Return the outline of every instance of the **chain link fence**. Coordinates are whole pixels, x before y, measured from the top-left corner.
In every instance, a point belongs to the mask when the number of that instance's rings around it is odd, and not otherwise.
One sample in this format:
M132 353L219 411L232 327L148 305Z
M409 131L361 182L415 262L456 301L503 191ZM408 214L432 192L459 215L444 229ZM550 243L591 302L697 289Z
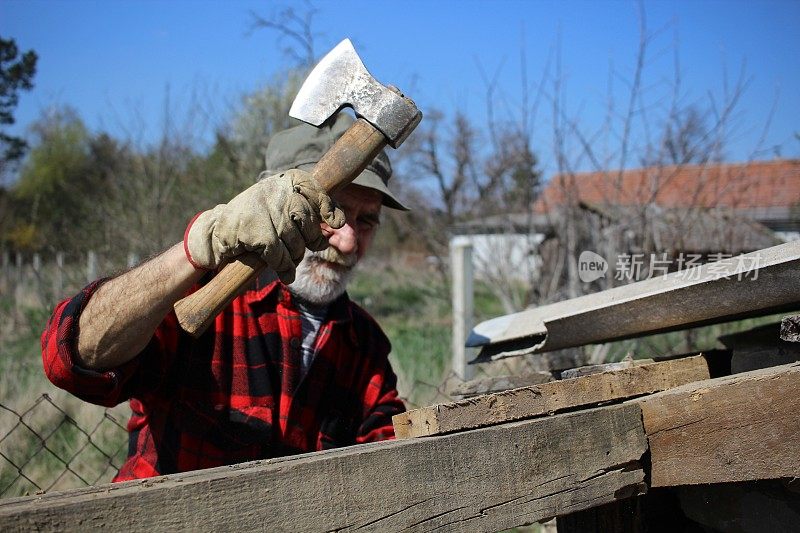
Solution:
M87 406L82 414L80 422L54 400L50 395L45 393L40 396L27 408L19 411L0 402L0 498L11 497L98 484L109 481L116 473L124 461L127 450L127 433L120 408L106 409Z

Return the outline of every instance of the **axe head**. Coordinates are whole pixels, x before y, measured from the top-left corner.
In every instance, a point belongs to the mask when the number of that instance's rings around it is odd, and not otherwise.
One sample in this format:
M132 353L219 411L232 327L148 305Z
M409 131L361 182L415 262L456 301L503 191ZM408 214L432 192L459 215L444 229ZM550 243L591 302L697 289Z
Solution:
M399 147L420 121L422 116L413 101L403 95L393 88L382 85L368 72L349 39L345 39L320 60L304 82L295 99L289 113L293 117L318 127L344 107L351 107L358 116L368 121L386 137L388 144L394 148Z

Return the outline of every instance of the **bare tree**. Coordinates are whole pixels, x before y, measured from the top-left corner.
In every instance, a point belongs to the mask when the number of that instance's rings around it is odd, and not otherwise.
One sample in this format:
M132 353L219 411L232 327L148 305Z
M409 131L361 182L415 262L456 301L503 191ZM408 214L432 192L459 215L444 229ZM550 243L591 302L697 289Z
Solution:
M275 7L267 17L250 10L251 22L250 33L263 28L278 33L277 41L285 56L291 60L294 65L304 68L309 69L316 63L315 41L321 34L313 30L313 20L318 11L309 1L305 0L301 9L291 6Z

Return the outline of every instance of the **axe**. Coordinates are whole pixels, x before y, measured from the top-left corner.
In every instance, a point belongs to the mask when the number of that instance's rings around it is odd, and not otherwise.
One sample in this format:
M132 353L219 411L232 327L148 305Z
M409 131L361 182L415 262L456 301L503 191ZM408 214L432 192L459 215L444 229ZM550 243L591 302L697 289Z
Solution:
M395 88L382 85L368 72L349 40L345 39L319 61L304 82L288 114L293 117L318 127L345 107L352 107L358 118L311 170L314 179L330 195L346 186L361 173L386 145L398 148L419 123L423 116L414 103ZM266 266L254 252L239 256L227 265L202 288L177 302L174 307L179 323L184 330L194 337L201 335L216 317L239 293L244 287L253 282Z

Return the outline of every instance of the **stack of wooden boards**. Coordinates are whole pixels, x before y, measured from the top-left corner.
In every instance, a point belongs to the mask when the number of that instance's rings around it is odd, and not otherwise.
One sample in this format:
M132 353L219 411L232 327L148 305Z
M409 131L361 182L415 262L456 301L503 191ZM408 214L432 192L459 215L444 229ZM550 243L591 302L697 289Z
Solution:
M800 364L796 363L713 379L708 356L697 355L525 387L416 410L395 417L398 440L85 489L0 501L0 531L43 529L122 529L126 531L266 529L272 531L494 531L596 508L642 494L656 487L795 477L800 471L800 393Z
M560 448L562 454L553 456L572 486L557 488L564 497L556 514L562 516L640 494L652 488L690 486L783 478L795 493L800 468L800 362L711 379L725 365L723 353L710 353L659 361L634 361L626 365L608 365L609 371L585 375L580 371L571 371L575 378L522 387L410 411L393 417L397 438L407 439L463 432L529 419L529 438ZM580 434L548 433L547 427L560 417L571 418L585 431ZM613 455L607 448L610 434L618 437L613 446L627 446L627 455L615 447ZM788 519L800 527L800 509L788 509ZM578 531L586 529L586 522L576 528L559 520L559 530ZM601 530L637 530L624 526L604 522ZM541 490L522 501L553 497ZM587 452L598 462L590 466L585 461ZM589 479L595 484L588 493L584 485ZM613 418L623 409L627 417ZM500 451L486 458L490 464ZM594 446L582 440L587 434ZM578 475L577 467L589 467ZM482 386L460 387L466 391ZM621 423L634 420L633 427Z
M437 435L470 430L523 419L540 420L543 424L551 414L570 411L583 418L587 425L601 434L615 429L591 422L603 418L603 411L612 411L618 407L597 407L613 402L623 402L622 408L640 412L642 436L646 437L652 465L649 480L651 486L663 486L791 477L800 473L800 362L712 379L707 356L699 355L638 365L634 364L628 368L514 389L409 411L394 417L395 432L400 439ZM561 443L568 451L570 444L568 440Z

